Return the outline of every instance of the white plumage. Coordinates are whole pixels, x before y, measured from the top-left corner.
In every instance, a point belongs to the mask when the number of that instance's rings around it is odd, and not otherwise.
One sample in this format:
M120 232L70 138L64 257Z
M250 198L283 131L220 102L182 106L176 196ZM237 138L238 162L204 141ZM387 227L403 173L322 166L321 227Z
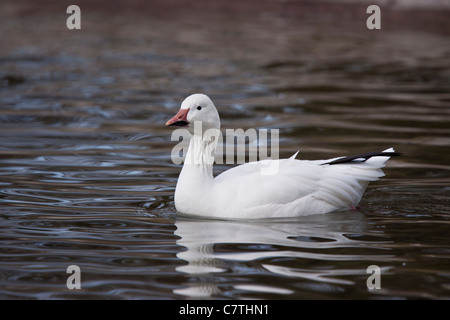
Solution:
M377 180L384 175L381 169L390 156L397 155L392 148L360 158L353 158L344 163L328 164L340 158L310 161L294 159L297 154L288 159L259 161L243 164L228 170L214 178L212 174L215 142L211 142L209 129L220 130L220 121L218 113L212 101L204 94L194 94L185 99L178 114L165 124L169 126L176 125L186 126L197 121L201 121L202 129L199 133L190 126L191 139L185 162L177 183L175 194L175 205L178 212L185 214L218 218L243 218L247 219L281 217L291 217L332 212L357 206L369 182Z

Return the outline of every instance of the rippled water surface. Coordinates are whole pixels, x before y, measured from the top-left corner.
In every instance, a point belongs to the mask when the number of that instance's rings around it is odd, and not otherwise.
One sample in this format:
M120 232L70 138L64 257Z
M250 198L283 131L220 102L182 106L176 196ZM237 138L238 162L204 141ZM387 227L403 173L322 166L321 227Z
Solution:
M0 299L157 299L214 298L311 299L450 298L450 125L450 42L448 21L439 21L440 12L432 11L418 17L436 16L435 23L412 24L408 11L391 8L381 31L368 31L365 26L365 12L349 7L280 4L233 7L219 1L198 1L183 9L178 1L135 2L131 5L94 6L82 1L82 30L67 31L64 1L43 1L40 7L30 1L3 1L0 9L0 164ZM170 152L178 141L171 141L171 130L163 124L174 115L184 97L196 91L210 95L220 110L223 128L276 128L280 130L280 156L288 157L300 149L299 159L317 159L382 150L392 146L405 156L389 160L383 179L370 185L358 210L286 220L228 221L180 217L174 208L173 193L181 166L171 162ZM81 290L69 290L66 285L69 265L79 265L81 272ZM370 264L381 267L381 289L368 290L366 283ZM230 166L217 165L217 174Z

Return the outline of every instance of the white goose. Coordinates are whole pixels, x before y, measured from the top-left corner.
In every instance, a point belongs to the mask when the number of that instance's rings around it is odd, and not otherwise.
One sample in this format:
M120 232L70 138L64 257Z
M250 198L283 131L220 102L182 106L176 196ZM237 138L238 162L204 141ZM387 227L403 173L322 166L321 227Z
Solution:
M342 157L326 160L307 161L294 159L297 154L288 159L265 160L243 164L230 169L213 178L213 169L214 153L218 139L211 138L220 128L220 119L217 109L209 97L203 94L193 94L184 100L178 113L165 124L169 126L187 126L192 137L176 187L175 196L175 204L177 211L183 214L216 218L227 218L231 219L242 218L247 219L281 217L290 217L331 212L354 207L358 204L369 182L377 180L384 175L381 169L390 157L400 155L390 148L382 152L373 152L351 157ZM276 168L275 174L264 174L264 168ZM198 130L197 124L201 124L201 130Z

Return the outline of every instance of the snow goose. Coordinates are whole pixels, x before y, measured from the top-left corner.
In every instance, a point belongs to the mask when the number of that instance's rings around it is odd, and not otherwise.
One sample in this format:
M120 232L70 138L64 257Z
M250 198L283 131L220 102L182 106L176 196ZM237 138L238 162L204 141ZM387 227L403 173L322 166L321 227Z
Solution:
M192 94L184 100L178 113L165 124L169 126L186 126L191 136L189 146L176 187L174 200L177 211L183 214L215 218L236 219L246 219L288 217L325 213L357 207L369 182L377 180L384 175L381 169L390 157L400 155L390 148L381 152L374 152L348 157L341 157L325 160L315 160L311 161L295 159L296 154L288 159L265 160L246 163L227 170L216 177L213 177L214 152L218 141L216 134L220 129L220 120L218 111L210 98L203 94ZM271 167L276 169L273 174L267 174L264 170Z

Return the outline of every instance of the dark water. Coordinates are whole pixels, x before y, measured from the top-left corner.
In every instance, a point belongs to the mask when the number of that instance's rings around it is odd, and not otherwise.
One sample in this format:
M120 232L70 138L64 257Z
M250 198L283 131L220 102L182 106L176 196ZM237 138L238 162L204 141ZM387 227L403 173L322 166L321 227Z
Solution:
M158 2L143 6L82 7L82 30L70 31L65 28L66 6L47 0L38 8L26 1L4 2L0 5L0 235L0 299L182 299L190 297L288 299L357 299L450 298L450 45L448 22L428 30L391 18L387 28L374 32L365 29L365 16L338 24L342 11L333 16L324 4L299 12L281 7L258 7L255 14L224 5L205 5L201 0L185 10ZM278 221L212 221L177 216L172 197L181 166L171 163L170 153L176 142L170 141L171 131L163 125L175 113L184 97L196 91L210 95L220 110L223 128L280 128L280 156L288 157L300 149L300 159L319 159L394 147L405 156L389 160L383 180L370 184L359 210ZM72 264L81 268L81 290L66 288L67 269ZM366 283L370 264L381 267L381 289L368 290ZM217 173L228 168L220 164Z

